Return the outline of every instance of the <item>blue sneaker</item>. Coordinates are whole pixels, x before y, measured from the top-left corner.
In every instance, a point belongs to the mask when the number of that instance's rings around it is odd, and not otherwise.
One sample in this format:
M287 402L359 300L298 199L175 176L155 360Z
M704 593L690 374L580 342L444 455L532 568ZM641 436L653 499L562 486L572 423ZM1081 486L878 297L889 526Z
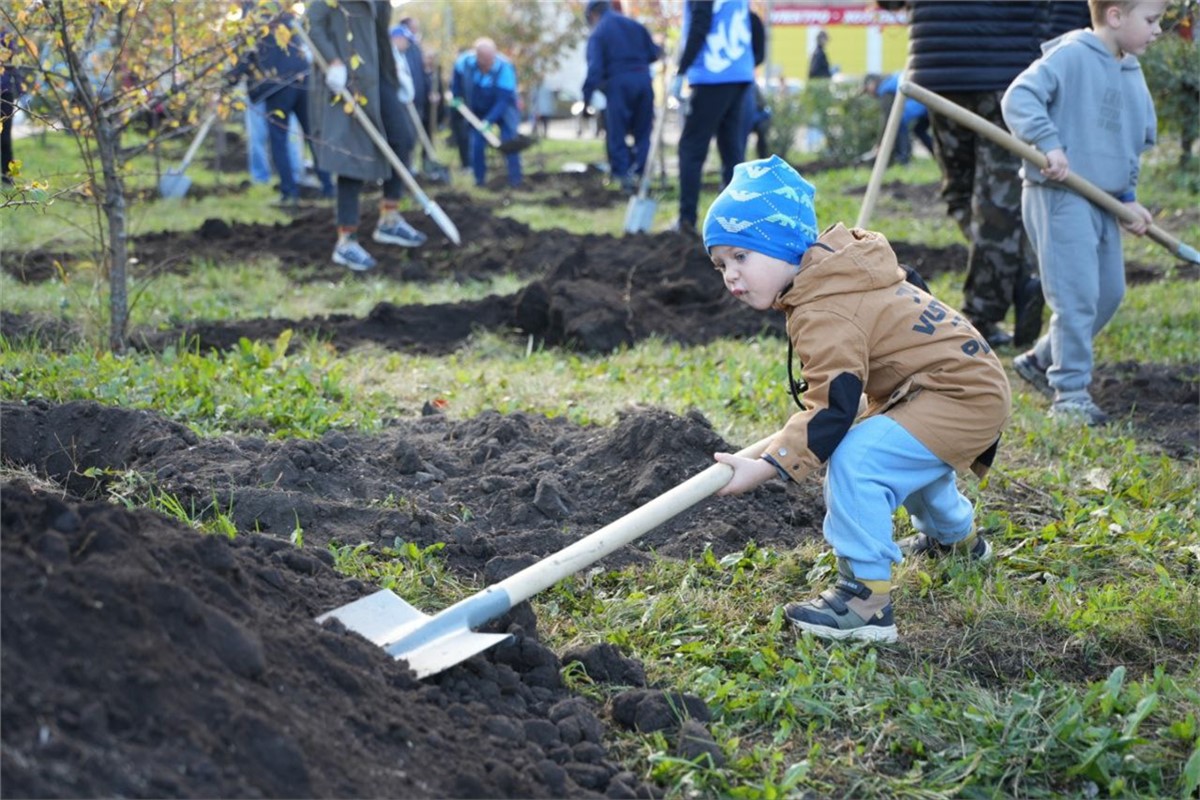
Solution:
M426 235L417 230L407 223L399 214L381 220L373 234L373 240L382 243L397 245L404 247L417 247L425 243L427 239Z
M333 252L332 259L334 263L345 266L354 271L367 271L376 266L377 262L359 243L357 239L351 238L338 244Z

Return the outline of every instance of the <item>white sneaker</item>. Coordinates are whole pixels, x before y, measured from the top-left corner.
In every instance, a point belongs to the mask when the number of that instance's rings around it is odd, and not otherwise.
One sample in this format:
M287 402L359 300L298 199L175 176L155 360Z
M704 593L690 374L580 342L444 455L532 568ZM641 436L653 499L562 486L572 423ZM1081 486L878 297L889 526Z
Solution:
M427 239L426 235L417 230L407 223L399 214L381 220L373 234L373 240L382 243L397 245L404 247L417 247L425 243Z

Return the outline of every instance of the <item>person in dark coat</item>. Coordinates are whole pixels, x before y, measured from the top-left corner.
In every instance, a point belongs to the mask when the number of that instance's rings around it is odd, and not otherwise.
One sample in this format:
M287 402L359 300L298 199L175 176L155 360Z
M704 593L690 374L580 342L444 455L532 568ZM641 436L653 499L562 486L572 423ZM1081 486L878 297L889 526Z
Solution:
M295 177L302 172L303 166L292 163L292 149L289 144L290 117L294 115L311 147L312 143L309 116L309 82L310 65L303 51L299 37L291 37L284 41L278 32L280 28L291 30L296 18L289 12L285 11L263 21L264 34L259 38L254 49L247 53L226 76L231 83L245 77L248 83L247 92L251 104L263 103L272 161L280 180L280 206L293 209L299 207L300 187ZM323 196L332 197L335 192L328 171L317 170Z
M585 103L597 89L605 94L606 102L606 144L612 178L620 182L621 188L628 193L635 191L638 177L643 173L648 155L654 118L654 96L649 67L661 57L662 51L642 24L613 10L607 0L593 0L586 6L586 18L592 29L587 45L587 73L582 90ZM627 142L627 135L632 135L634 143L632 149Z
M832 77L832 70L825 51L825 46L829 38L827 32L821 30L816 36L816 46L810 58L808 73L808 79L827 79Z
M399 97L400 85L389 32L390 4L368 0L318 0L308 6L311 41L329 65L323 82L314 93L314 104L320 111L315 131L317 166L337 175L336 221L338 237L332 257L334 262L356 271L370 270L377 262L358 242L359 199L364 182L384 182L379 221L373 234L373 241L413 248L425 243L426 236L409 225L397 209L405 185L362 126L335 96L345 89L366 101L360 106L395 153L411 153L416 133Z

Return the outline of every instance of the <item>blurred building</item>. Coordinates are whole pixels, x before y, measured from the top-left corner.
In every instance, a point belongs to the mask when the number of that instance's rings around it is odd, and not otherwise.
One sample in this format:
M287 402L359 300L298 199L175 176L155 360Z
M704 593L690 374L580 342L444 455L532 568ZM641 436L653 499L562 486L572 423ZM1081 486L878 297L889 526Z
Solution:
M767 63L770 67L770 78L804 82L807 77L809 57L815 48L818 31L824 30L830 35L825 50L829 61L843 77L858 79L869 73L882 74L903 69L908 47L907 13L882 11L869 2L806 2L802 0L773 0L765 3L761 1L752 4L769 25L769 46Z

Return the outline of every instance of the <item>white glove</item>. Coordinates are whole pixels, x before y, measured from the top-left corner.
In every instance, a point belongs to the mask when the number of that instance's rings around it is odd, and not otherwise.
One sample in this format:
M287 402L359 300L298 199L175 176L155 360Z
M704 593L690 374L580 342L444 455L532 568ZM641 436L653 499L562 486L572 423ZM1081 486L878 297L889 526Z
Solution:
M670 84L669 94L677 100L683 100L683 88L684 76L680 74L675 75Z
M337 63L329 66L325 76L325 85L335 94L339 94L346 88L348 79L348 71L346 65L342 63Z

